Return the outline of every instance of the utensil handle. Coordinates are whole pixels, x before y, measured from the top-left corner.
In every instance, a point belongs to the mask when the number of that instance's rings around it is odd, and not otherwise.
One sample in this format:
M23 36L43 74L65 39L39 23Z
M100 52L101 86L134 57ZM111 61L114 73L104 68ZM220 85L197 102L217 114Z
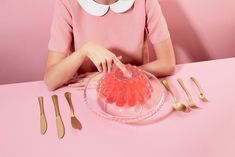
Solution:
M180 79L177 79L178 82L182 88L185 92L189 99L192 99L192 97L186 88L186 87L183 82L183 80L179 78Z
M168 92L169 90L169 92L172 96L175 102L176 100L176 98L167 80L163 80L162 83L167 90Z
M40 108L40 114L43 115L44 113L43 101L43 97L41 96L39 96L38 99L39 104Z
M60 114L58 102L58 96L57 95L53 95L52 98L55 110L56 117L59 116L60 116Z
M67 101L70 107L70 110L73 115L74 115L74 110L71 98L71 93L69 92L67 92L64 94Z
M201 86L197 80L193 77L190 77L191 80L195 83L198 88L200 93L203 93L203 90Z

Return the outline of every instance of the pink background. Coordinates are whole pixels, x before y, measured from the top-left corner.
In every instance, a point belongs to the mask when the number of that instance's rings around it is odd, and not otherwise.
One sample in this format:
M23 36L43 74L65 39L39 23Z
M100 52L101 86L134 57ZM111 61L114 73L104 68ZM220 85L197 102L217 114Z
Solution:
M35 1L29 0L22 0L18 1L8 0L1 0L0 5L0 84L26 81L41 80L43 77L44 67L47 54L47 46L49 38L49 31L51 22L54 3L55 0L39 0ZM195 1L183 0L160 0L162 8L168 22L175 49L177 59L177 63L181 63L230 57L235 57L235 12L234 8L235 4L235 0L199 0Z

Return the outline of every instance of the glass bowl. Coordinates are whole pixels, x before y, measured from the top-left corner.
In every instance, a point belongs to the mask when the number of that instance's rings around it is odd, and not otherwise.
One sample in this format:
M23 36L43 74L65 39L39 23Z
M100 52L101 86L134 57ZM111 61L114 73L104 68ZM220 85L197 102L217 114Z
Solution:
M159 79L158 79L153 75L149 72L143 71L145 75L149 78L149 81L152 87L152 90L151 97L142 104L136 104L132 106L125 105L123 106L118 106L114 103L110 104L101 97L97 91L97 85L95 88L94 86L91 82L95 80L100 80L107 74L105 73L98 73L92 76L88 81L84 89L84 99L85 103L89 108L90 110L100 117L110 120L111 120L124 123L136 123L141 122L141 123L145 122L143 121L152 117L156 117L156 115L160 110L164 104L166 95L166 92Z

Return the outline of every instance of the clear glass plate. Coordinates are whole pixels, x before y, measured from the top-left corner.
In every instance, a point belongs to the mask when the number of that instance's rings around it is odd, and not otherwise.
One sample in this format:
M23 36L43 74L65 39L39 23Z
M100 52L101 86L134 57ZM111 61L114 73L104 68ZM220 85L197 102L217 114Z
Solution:
M152 87L153 87L153 92L152 90L151 96L144 104L140 105L137 104L132 107L128 106L126 106L120 107L115 104L108 104L105 100L100 97L95 86L90 83L94 80L100 79L106 74L104 73L98 73L91 77L88 81L84 89L84 100L90 110L99 116L103 118L119 122L126 123L131 123L136 124L139 122L143 123L144 121L145 120L150 118L156 115L160 110L163 106L165 101L166 93L165 89L162 85L160 81L155 76L148 72L143 71L149 79Z

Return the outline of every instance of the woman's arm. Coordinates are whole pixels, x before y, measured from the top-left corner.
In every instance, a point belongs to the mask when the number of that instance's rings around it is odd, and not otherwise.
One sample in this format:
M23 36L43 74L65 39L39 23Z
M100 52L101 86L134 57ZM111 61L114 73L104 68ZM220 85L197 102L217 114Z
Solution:
M128 72L127 71L125 67L121 62L113 53L101 46L95 43L89 42L73 53L71 55L67 56L63 54L56 52L50 51L48 57L45 74L44 76L44 80L49 89L50 90L54 90L59 87L67 83L74 75L82 64L85 58L87 57L94 63L97 68L99 72L105 71L110 71L113 64L113 63L117 65L124 73L124 74Z
M48 87L49 90L54 90L69 81L77 71L77 70L81 65L83 62L85 58L84 54L79 52L82 50L78 50L71 54L72 55L67 56L64 54L59 53L57 52L49 51L46 68L44 77L44 81Z
M175 57L173 48L172 43L170 38L164 41L154 45L154 48L157 58L155 61L145 64L139 67L142 69L152 73L156 76L161 77L173 74L175 65Z

